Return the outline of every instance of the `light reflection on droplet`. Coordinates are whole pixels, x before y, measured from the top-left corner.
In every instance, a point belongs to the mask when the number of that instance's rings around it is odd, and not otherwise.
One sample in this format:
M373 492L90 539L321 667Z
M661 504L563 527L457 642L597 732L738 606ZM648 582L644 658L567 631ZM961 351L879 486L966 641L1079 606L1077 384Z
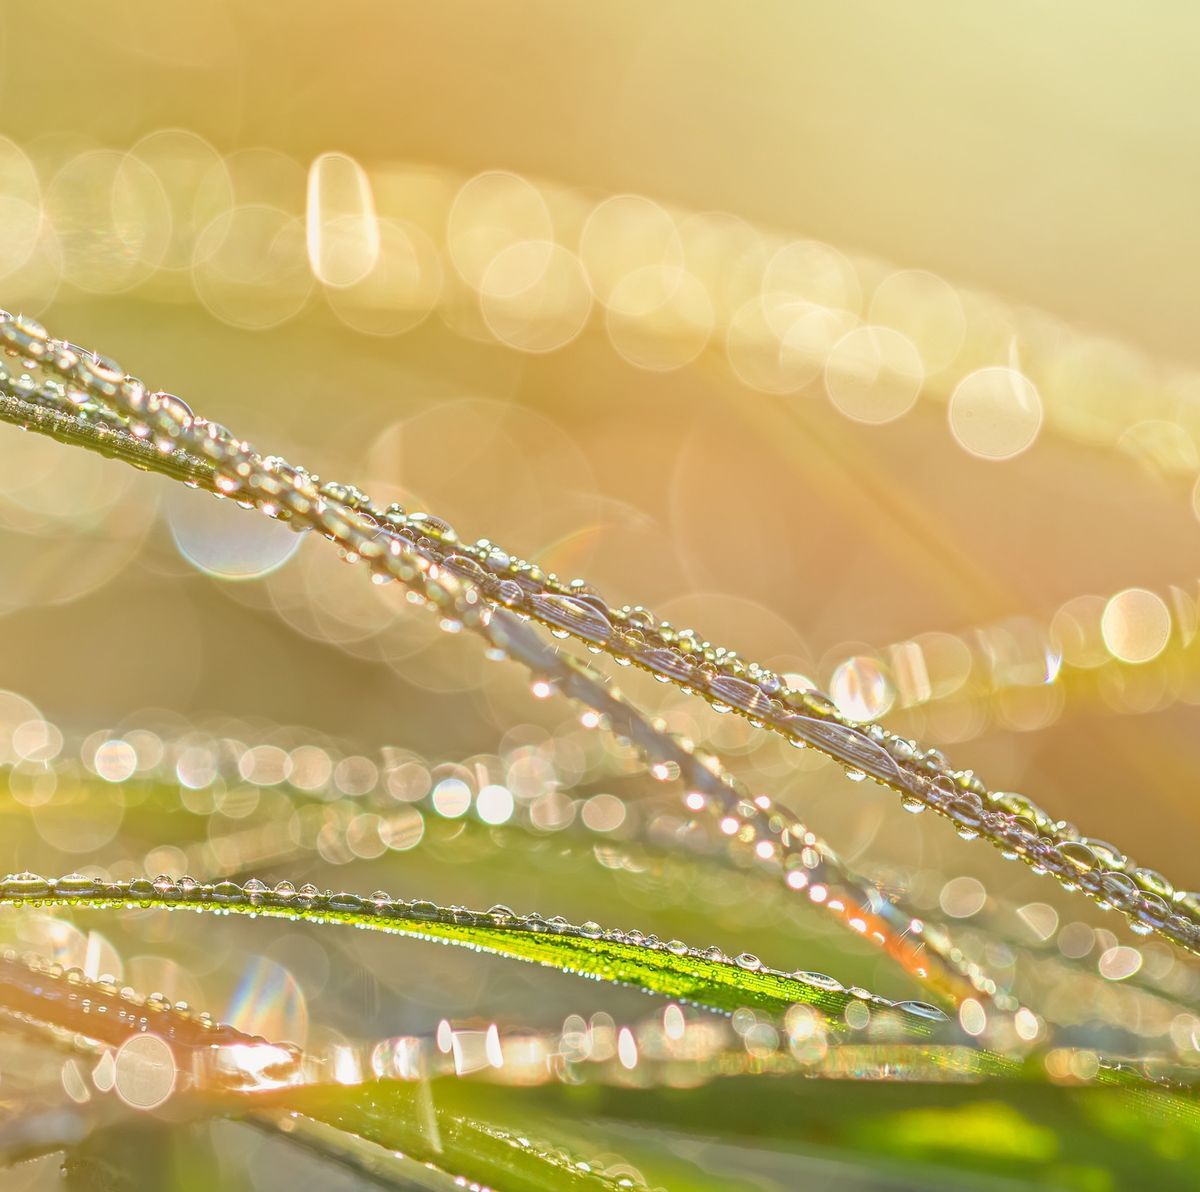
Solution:
M959 382L950 399L948 415L951 432L962 447L970 453L984 459L1003 460L1012 458L1029 448L1037 438L1043 419L1042 402L1034 383L1014 368L1003 366L990 366L975 371Z
M1128 663L1145 663L1158 656L1166 646L1171 633L1171 616L1165 602L1155 593L1144 589L1130 588L1116 594L1106 604L1101 620L1101 631L1105 645L1113 657Z

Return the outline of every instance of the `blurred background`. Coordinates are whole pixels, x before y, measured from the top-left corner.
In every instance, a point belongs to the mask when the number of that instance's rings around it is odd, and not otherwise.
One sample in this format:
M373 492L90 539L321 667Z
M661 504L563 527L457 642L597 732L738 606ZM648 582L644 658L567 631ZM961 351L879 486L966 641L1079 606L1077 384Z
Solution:
M829 691L842 709L938 745L997 789L1020 790L1187 886L1194 853L1200 676L1196 475L1200 470L1200 355L1194 338L1200 89L1193 53L1200 15L1181 3L1153 26L1112 5L658 5L269 3L44 2L0 7L0 305L98 351L269 451L505 547ZM0 683L67 735L209 725L241 742L324 739L351 753L395 746L436 762L484 756L501 782L521 748L553 756L575 715L562 701L531 701L524 678L339 562L335 552L210 498L14 430L0 433ZM942 881L969 873L982 891L995 867L1012 901L1046 897L1044 886L825 766L624 671L629 695L726 756L751 783L790 803L862 867L911 882L917 902L969 919L978 891ZM538 907L538 872L488 872L422 894ZM319 947L301 934L275 958L302 987ZM119 820L107 839L73 843L77 858L110 867L121 858ZM1112 944L1085 923L1070 947L1100 956Z

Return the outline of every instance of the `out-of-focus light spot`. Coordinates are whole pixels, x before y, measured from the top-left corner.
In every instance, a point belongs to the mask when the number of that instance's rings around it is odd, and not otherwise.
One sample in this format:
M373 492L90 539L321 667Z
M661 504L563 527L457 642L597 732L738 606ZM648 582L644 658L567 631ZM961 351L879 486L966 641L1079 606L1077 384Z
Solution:
M952 918L968 918L982 910L986 902L987 896L986 890L982 883L970 876L959 876L945 883L939 895L939 903L943 911Z
M8 277L28 262L37 246L43 223L41 187L34 166L25 153L9 138L0 136L0 278Z
M677 1041L683 1038L686 1028L686 1022L682 1011L678 1005L670 1004L664 1012L664 1032L667 1038L673 1041Z
M1108 980L1117 981L1126 979L1137 973L1142 966L1143 960L1142 954L1136 949L1122 945L1108 948L1101 955L1098 962L1098 968L1101 975Z
M1065 924L1058 933L1057 944L1059 951L1065 956L1071 959L1080 959L1088 954L1096 944L1096 932L1088 924L1077 921Z
M439 1022L435 1036L436 1045L439 1051L444 1054L450 1053L453 1047L454 1032L449 1022L444 1019Z
M1018 1036L1027 1043L1035 1040L1040 1032L1040 1026L1036 1015L1026 1007L1021 1007L1014 1016L1014 1028Z
M379 259L381 242L370 179L359 163L344 153L328 152L315 158L309 170L306 215L306 242L309 261L314 274L323 284L332 288L345 288L363 281L374 269Z
M405 808L386 816L380 830L381 837L392 851L406 851L419 845L424 835L424 817L414 808Z
M144 1033L129 1038L117 1052L114 1065L114 1088L121 1100L132 1108L145 1111L154 1109L166 1102L174 1090L177 1074L175 1059L170 1046L159 1035Z
M338 319L357 332L377 336L393 336L411 330L427 317L441 297L444 279L440 255L429 236L417 226L399 221L383 219L378 222L380 245L377 259L371 270L354 284L326 291L326 300Z
M664 371L681 367L693 361L704 349L712 332L714 321L713 305L706 288L692 273L674 266L660 265L635 269L615 284L607 303L606 325L609 337L617 353L636 367L654 371Z
M965 1033L973 1037L978 1037L985 1031L987 1024L987 1017L986 1012L980 1002L973 998L967 998L961 1004L959 1010L959 1022Z
M1060 652L1064 662L1074 667L1091 668L1101 666L1110 659L1101 629L1101 625L1107 603L1103 597L1096 595L1081 595L1068 600L1056 612L1050 624L1050 636Z
M815 241L793 241L780 247L769 260L763 274L762 292L789 295L817 306L857 313L861 307L861 284L856 270L846 257L831 246Z
M63 271L67 281L90 293L109 294L125 291L143 282L160 267L171 237L171 212L160 178L142 161L131 154L106 149L88 150L67 161L52 179L46 193L46 213L53 224L63 255Z
M1042 401L1035 385L1016 369L1004 366L989 366L971 373L959 382L950 399L948 415L951 432L960 445L970 453L984 459L1003 460L1015 457L1030 447L1037 438L1043 419Z
M865 326L850 331L833 346L825 365L825 386L831 401L840 412L851 419L868 424L882 424L895 420L909 411L915 403L924 380L925 369L918 349L906 336L887 327Z
M1017 911L1017 915L1041 942L1050 939L1058 928L1059 918L1057 911L1049 904L1038 902L1022 905Z
M433 805L438 814L446 818L458 818L465 814L471 803L471 790L465 782L456 778L446 778L436 784L431 795Z
M485 1037L485 1051L489 1064L494 1068L499 1069L504 1066L503 1051L497 1025L493 1023L487 1029Z
M868 313L872 322L897 330L915 344L928 372L937 372L952 363L961 348L966 326L963 304L959 294L943 279L929 272L918 270L902 270L892 274L879 285L871 299Z
M680 267L683 263L683 247L674 218L666 209L651 199L639 195L625 194L610 197L596 206L585 221L580 238L580 256L592 288L600 300L607 304L624 278L638 268L665 266Z
M797 392L819 376L833 347L853 326L854 319L845 312L811 304L788 295L768 293L750 299L734 313L726 334L726 350L731 368L743 383L762 392L782 395Z
M363 1080L363 1071L360 1059L354 1048L345 1044L334 1044L331 1049L331 1068L334 1081L342 1086L350 1086L361 1084Z
M480 790L476 799L476 813L483 822L493 825L505 824L512 816L515 807L513 796L506 787L496 784L487 784Z
M305 228L301 219L277 208L262 204L240 205L214 219L197 238L192 273L196 294L214 317L234 327L261 331L281 324L301 312L311 293L315 281L307 260Z
M474 289L480 290L485 275L496 258L507 249L522 242L548 242L554 239L553 222L545 199L539 190L527 180L509 172L491 171L473 177L462 186L453 203L447 220L446 241L452 263L464 281Z
M98 776L109 782L120 783L131 777L137 768L137 757L133 748L127 741L117 739L104 742L96 751L93 764Z
M873 720L889 711L894 699L894 689L889 677L878 660L865 654L849 658L837 666L831 678L829 693L841 714L855 721Z
M71 1100L78 1104L83 1104L90 1100L91 1094L83 1074L76 1060L68 1058L64 1063L61 1074L61 1078L64 1091Z
M534 800L529 809L531 823L538 829L544 831L558 831L568 827L573 820L576 812L575 802L568 796L558 791L550 791Z
M1144 589L1132 588L1118 593L1108 601L1101 618L1101 633L1105 644L1112 656L1126 663L1145 663L1157 657L1167 645L1171 630L1171 616L1165 602L1155 593Z
M341 759L333 769L333 783L341 793L351 797L360 797L369 793L374 789L378 781L378 768L372 760L360 755L351 755Z
M626 810L624 802L612 794L602 793L591 797L584 802L581 813L584 824L593 831L602 832L611 832L621 827L626 818Z
M628 1027L622 1027L618 1033L617 1048L618 1059L622 1066L628 1070L635 1068L638 1062L638 1051L636 1041L632 1032Z
M848 1003L843 1014L844 1020L848 1028L858 1030L865 1029L871 1018L869 1007L865 1003L856 1000Z
M224 580L244 580L261 578L283 566L295 555L303 540L303 535L294 532L284 523L269 518L249 516L230 501L222 501L198 492L182 490L168 495L163 512L177 548L186 560L205 574Z
M548 240L523 240L505 248L490 262L479 283L479 302L483 319L494 336L508 346L524 352L541 353L558 350L579 335L590 314L592 298L580 261L570 251Z
M130 154L145 164L158 179L170 211L170 237L159 266L163 270L178 271L189 269L194 261L198 234L211 222L231 209L234 197L232 180L226 161L207 140L193 132L176 128L157 130L146 135L133 145Z
M111 1049L106 1049L92 1071L92 1081L97 1090L107 1093L113 1089L115 1081L115 1055Z
M923 650L917 641L907 641L892 646L889 651L892 670L901 706L909 707L928 701L932 695L932 688Z

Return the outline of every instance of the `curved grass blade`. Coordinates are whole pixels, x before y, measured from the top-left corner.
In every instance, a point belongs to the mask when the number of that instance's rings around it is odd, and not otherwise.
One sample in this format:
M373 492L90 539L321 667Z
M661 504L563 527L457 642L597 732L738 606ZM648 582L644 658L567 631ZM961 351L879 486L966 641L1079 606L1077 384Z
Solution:
M222 427L194 417L184 402L168 394L151 394L113 362L51 338L39 324L0 312L0 339L8 352L44 374L41 382L26 373L0 375L0 389L16 403L48 407L104 428L103 433L153 438L156 448L182 468L191 457L213 465L203 476L219 492L332 537L352 559L363 559L375 574L404 583L414 597L436 606L445 621L486 632L498 606L508 608L627 664L634 664L725 711L734 711L799 745L817 746L857 777L868 774L897 791L912 809L929 808L952 823L961 836L986 838L1007 857L1020 860L1106 907L1119 908L1138 932L1152 932L1200 954L1200 898L1175 888L1155 871L1132 868L1123 854L1082 838L1071 825L1054 820L1024 796L990 791L971 770L955 770L937 750L923 750L875 725L850 722L820 693L788 691L775 674L657 619L641 608L612 609L581 581L568 585L485 541L465 547L449 525L430 515L378 509L355 487L325 482L274 457L264 459ZM46 429L6 405L0 412L36 429Z
M440 907L430 902L321 891L284 882L271 889L261 882L202 884L192 879L103 883L77 874L53 880L23 873L0 882L0 903L21 907L67 906L79 909L162 908L345 925L458 945L634 987L726 1013L745 1006L781 1015L796 1002L814 1006L836 1019L860 996L821 974L785 972L767 967L756 957L744 953L732 959L716 948L702 950L633 931L605 930L595 923L574 924L533 914L521 916L501 905L482 912ZM876 1003L897 1011L906 1028L919 1036L947 1018L939 1009L917 1002L892 1003L880 997Z

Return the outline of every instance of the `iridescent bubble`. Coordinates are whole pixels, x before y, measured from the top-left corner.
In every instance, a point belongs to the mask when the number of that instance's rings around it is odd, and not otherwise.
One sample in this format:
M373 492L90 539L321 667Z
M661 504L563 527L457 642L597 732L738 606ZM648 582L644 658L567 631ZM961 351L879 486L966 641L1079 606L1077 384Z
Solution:
M1037 389L1030 380L1014 368L1003 366L990 366L975 371L959 382L950 399L948 415L951 432L960 445L970 453L984 459L1005 460L1020 454L1031 446L1038 436L1043 418L1042 402Z

